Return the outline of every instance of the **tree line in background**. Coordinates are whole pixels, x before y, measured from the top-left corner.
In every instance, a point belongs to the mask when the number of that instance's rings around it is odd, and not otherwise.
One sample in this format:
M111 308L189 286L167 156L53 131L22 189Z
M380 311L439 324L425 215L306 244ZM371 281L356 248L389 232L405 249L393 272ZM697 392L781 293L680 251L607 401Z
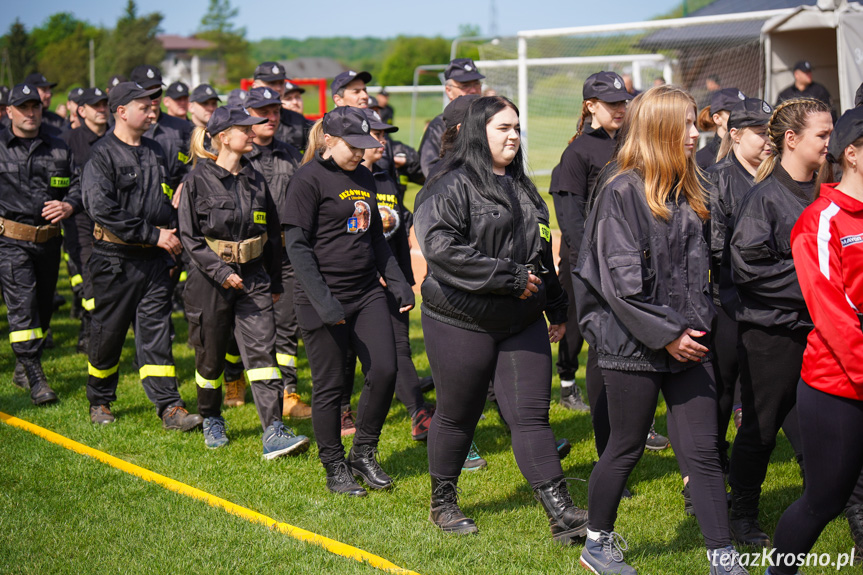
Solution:
M57 84L57 93L63 93L74 87L90 85L90 41L94 44L95 83L104 87L112 74L127 74L137 65L162 63L165 52L157 36L168 31L162 29L163 14L156 12L141 14L135 0L128 0L124 13L111 30L77 19L72 13L63 12L50 15L42 25L29 30L17 19L0 39L0 84L16 84L30 73L38 71ZM325 57L335 59L347 67L372 73L375 83L386 85L406 85L412 83L414 70L419 65L434 63L444 64L449 61L451 40L441 37L352 38L346 37L295 39L265 39L255 42L246 41L246 29L234 25L239 12L228 0L211 0L194 37L212 42L213 49L198 52L201 56L214 58L220 62L220 75L212 81L220 89L237 87L241 78L250 77L256 63L268 60L288 60L300 57ZM480 30L474 26L461 26L460 35L476 35ZM466 48L460 57L479 57L476 48ZM438 83L437 77L425 76L423 82Z

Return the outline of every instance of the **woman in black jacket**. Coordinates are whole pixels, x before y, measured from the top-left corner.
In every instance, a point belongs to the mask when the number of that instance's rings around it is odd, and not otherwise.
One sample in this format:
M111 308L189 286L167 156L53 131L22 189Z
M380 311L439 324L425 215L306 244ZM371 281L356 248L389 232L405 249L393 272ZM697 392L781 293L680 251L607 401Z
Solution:
M391 323L380 319L389 317L389 309L377 275L383 276L398 302L399 312L408 312L414 305L414 295L387 244L376 199L376 183L370 171L360 164L365 149L382 146L371 136L368 121L360 108L340 107L329 112L312 129L304 162L289 184L286 202L280 208L280 219L285 231L286 248L296 274L295 307L313 379L313 423L321 461L327 472L327 486L330 491L355 496L366 496L366 491L354 481L354 476L361 477L371 489L387 489L394 483L376 460L378 440L393 397L396 375L396 353ZM366 380L358 405L357 430L347 462L340 436L340 410L346 360L351 347L358 354Z
M743 421L734 442L730 465L729 483L732 489L731 528L735 539L746 544L770 547L770 539L758 524L758 508L761 490L779 429L796 404L796 394L808 332L813 326L797 277L791 250L791 231L799 216L815 197L815 173L824 162L833 125L830 108L822 102L812 99L796 99L783 102L774 109L767 129L772 155L759 166L755 184L735 210L729 244L730 270L733 287L723 280L720 295L724 307L739 324L741 346L740 368Z
M622 551L627 546L613 529L618 505L628 477L642 455L660 390L667 403L671 440L690 475L695 508L711 561L711 575L732 564L731 574L747 573L737 562L737 553L730 544L724 483L717 450L716 395L713 371L704 344L715 314L708 283L708 247L704 235L704 221L708 218L707 197L698 180L694 149L698 134L695 124L695 102L688 93L672 86L660 86L635 98L628 135L617 156L617 171L603 188L589 217L573 277L580 328L590 345L595 347L606 388L612 432L607 446L590 477L588 540L581 554L581 564L595 573L635 574L635 570L624 562Z
M263 454L266 459L307 451L310 441L304 436L297 436L282 424L282 377L275 358L275 321L272 307L282 293L280 235L277 211L263 175L253 169L243 155L252 150L253 126L264 119L250 117L242 108L229 106L215 110L205 128L218 155L204 150L205 129L195 129L191 149L194 158L203 158L185 178L179 209L179 236L192 262L184 293L189 330L189 342L195 350L197 390L205 443L210 448L220 448L228 443L221 407L226 353L231 335L231 325L251 386L263 430Z
M574 506L569 496L548 418L551 381L551 342L558 342L565 331L566 297L554 272L548 210L524 171L517 109L508 99L484 96L471 104L452 151L445 157L440 170L429 180L415 214L415 229L430 271L422 285L422 319L426 348L437 391L437 408L429 430L428 449L432 489L430 520L445 532L476 533L476 524L462 513L457 504L456 485L486 399L489 380L493 380L498 404L512 431L512 445L516 461L547 513L554 539L566 543L584 534L587 513ZM547 327L542 312L547 314L551 325Z

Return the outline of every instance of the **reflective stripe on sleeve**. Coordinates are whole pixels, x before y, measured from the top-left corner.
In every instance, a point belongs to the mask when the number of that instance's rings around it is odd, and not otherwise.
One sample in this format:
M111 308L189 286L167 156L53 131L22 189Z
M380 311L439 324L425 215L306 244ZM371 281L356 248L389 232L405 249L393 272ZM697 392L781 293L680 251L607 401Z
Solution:
M70 278L70 282L72 287L74 287L83 283L83 278L81 274L76 274Z
M225 360L230 363L235 364L240 363L241 359L242 358L238 355L234 355L229 353L226 353Z
M139 371L140 378L143 379L147 377L175 377L176 370L174 365L143 365Z
M185 270L181 272L179 278L179 282L183 282L187 281L188 275L187 270L186 272Z
M117 372L119 367L119 363L111 368L105 369L98 369L88 362L88 374L96 377L104 379L109 377Z
M10 332L9 337L10 343L19 343L43 338L44 336L42 328L39 328L15 331Z
M82 299L82 305L85 310L89 311L93 311L95 308L95 301L94 297L89 299Z
M296 367L297 361L297 357L294 355L285 354L277 353L276 356L277 362L279 366L286 367Z
M272 380L280 380L282 376L279 368L274 366L272 367L267 367L251 369L247 370L246 373L250 382Z
M197 385L202 388L211 389L218 389L223 385L224 381L224 374L220 374L220 376L216 379L210 379L204 378L196 369L195 376Z

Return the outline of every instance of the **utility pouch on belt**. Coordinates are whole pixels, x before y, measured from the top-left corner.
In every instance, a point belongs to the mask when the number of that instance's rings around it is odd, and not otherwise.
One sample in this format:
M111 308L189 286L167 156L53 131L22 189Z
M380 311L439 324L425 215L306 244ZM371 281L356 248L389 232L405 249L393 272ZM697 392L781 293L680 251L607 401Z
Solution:
M226 263L235 263L244 264L254 260L262 255L264 246L268 239L266 232L262 235L239 242L220 240L205 237L208 246L214 252Z
M95 239L104 241L115 244L128 246L145 247L155 247L149 244L130 244L121 239L110 231L99 224L95 222L94 227L93 235Z
M34 226L23 224L10 220L0 218L0 235L12 239L37 243L43 243L61 234L60 225L54 224L39 226Z

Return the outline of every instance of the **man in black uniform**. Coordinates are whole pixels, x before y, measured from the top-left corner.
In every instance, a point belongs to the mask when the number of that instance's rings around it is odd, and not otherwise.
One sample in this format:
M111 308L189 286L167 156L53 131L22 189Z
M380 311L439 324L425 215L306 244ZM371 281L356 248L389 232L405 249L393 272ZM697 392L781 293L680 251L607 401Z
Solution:
M379 105L379 114L382 120L386 123L392 125L394 120L394 110L390 104L389 106L389 93L383 87L377 96L377 100Z
M164 100L166 109L168 115L184 120L188 121L188 110L190 102L189 97L189 88L184 82L174 82L167 87Z
M68 133L71 130L78 128L81 124L81 118L78 114L78 109L80 105L80 99L84 92L84 89L79 87L71 90L68 95L66 106L69 118L65 124L63 130L64 134Z
M787 87L778 94L777 105L786 100L804 97L813 98L822 101L832 108L832 101L830 93L823 85L813 81L813 70L810 62L804 60L796 63L793 68L794 79L794 83Z
M109 95L109 107L115 118L114 130L95 145L83 172L84 204L94 223L94 246L89 265L95 298L90 338L87 392L92 423L108 424L116 420L109 408L116 398L120 357L128 328L134 321L137 362L140 366L139 373L147 396L155 406L165 428L187 431L202 426L202 417L188 413L178 392L170 339L171 285L169 270L182 248L176 234L176 213L171 205L168 170L161 146L144 135L156 119L152 101L161 88L145 89L132 81L116 85Z
M289 80L286 80L285 85L285 92L281 99L282 107L290 111L293 111L302 115L304 112L304 102L301 95L307 90Z
M253 126L255 137L252 151L245 155L254 169L263 174L275 204L280 207L286 200L288 183L301 162L301 155L295 147L274 137L278 129L282 106L281 100L275 90L265 87L251 88L244 105L251 116L265 118L268 122ZM276 359L282 374L284 389L283 415L296 419L306 419L311 417L311 407L303 402L297 393L297 357L299 329L293 303L295 276L282 242L282 284L285 291L274 305L276 328Z
M81 324L77 347L78 353L87 354L89 342L91 313L94 306L94 302L88 265L93 246L93 222L86 212L82 211L63 221L63 243L68 259L68 265L73 293L81 306ZM74 163L79 168L83 168L89 159L92 147L107 131L108 94L99 88L87 88L79 98L79 108L75 111L82 119L81 126L64 134L64 139L70 149Z
M279 128L276 134L276 138L293 146L303 152L307 143L309 131L314 123L306 119L301 113L288 109L282 108L280 112L280 119ZM287 79L284 67L276 62L269 61L262 63L255 69L253 87L267 87L274 90L281 99L285 93Z
M222 101L216 91L210 84L200 84L191 92L189 110L193 126L205 128L212 114Z
M481 88L481 80L486 77L479 73L472 59L466 58L459 58L451 61L444 72L445 82L446 97L451 101L463 95L472 94L480 94ZM445 128L442 113L431 121L426 129L420 144L419 152L422 174L427 177L432 166L439 160L441 141Z
M6 108L7 108L9 95L10 91L8 87L4 85L0 85L0 129L8 127L8 116Z
M11 126L0 133L0 191L0 282L7 307L10 343L18 363L13 380L23 387L28 383L32 402L37 405L55 402L58 396L49 386L41 366L41 357L44 346L44 332L50 324L60 261L60 221L82 209L79 180L67 146L59 139L49 136L41 129L43 105L36 87L24 83L14 86L9 96L8 109Z
M35 86L38 90L39 96L43 106L42 123L58 130L56 134L52 131L52 135L58 135L65 125L65 119L61 116L49 110L53 94L53 88L58 84L55 82L49 82L39 71L26 76L24 83L30 86Z

